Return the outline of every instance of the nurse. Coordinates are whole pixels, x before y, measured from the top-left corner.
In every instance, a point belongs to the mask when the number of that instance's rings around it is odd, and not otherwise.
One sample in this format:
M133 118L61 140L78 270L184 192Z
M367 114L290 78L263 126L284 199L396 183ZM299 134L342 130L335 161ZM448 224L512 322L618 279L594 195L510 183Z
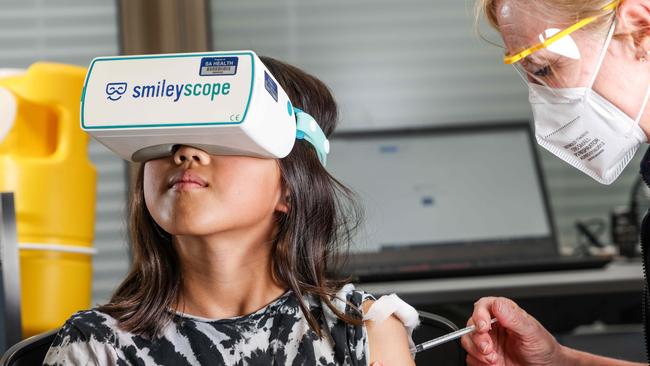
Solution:
M647 107L650 85L650 0L538 0L478 0L477 15L484 16L501 35L505 45L504 63L512 65L528 85L538 143L559 158L601 183L609 184L616 180L641 145L647 142L650 135L650 113ZM483 298L477 302L469 323L476 324L480 331L463 338L462 344L468 350L468 365L633 365L632 363L605 358L569 349L558 344L542 325L511 301L503 298ZM650 182L650 153L646 153L641 165L641 172L646 182ZM642 243L650 238L650 227L642 227ZM644 266L648 267L648 249L643 245ZM489 317L497 317L498 325L490 327ZM647 291L643 294L645 308L649 305ZM644 326L647 335L650 327L646 316Z

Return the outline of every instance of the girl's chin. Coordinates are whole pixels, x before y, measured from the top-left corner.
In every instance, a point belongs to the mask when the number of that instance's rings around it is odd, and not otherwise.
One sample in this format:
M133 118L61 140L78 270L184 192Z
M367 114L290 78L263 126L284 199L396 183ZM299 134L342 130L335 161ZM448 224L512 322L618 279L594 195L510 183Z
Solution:
M176 222L167 230L171 235L178 236L197 236L195 237L215 235L225 230L225 228L220 228L210 227L208 230L206 225L198 225L195 223L189 223L185 224Z

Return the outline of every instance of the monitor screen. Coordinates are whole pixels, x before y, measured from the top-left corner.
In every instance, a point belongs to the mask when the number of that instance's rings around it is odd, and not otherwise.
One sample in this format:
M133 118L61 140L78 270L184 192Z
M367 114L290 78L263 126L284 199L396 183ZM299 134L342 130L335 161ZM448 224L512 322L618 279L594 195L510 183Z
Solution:
M365 212L365 220L358 232L350 249L352 253L368 254L416 247L421 248L451 244L533 242L543 241L555 247L553 230L528 124L495 128L457 129L440 131L432 130L393 132L343 134L332 139L327 168L337 179L357 193Z

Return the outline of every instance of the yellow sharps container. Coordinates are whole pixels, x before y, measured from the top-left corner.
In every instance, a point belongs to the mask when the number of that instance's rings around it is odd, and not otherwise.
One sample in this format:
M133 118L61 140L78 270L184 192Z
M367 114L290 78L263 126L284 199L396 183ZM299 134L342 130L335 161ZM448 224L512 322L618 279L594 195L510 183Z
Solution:
M86 70L76 66L48 63L36 63L25 72L9 76L0 76L0 191L14 191L20 259L23 337L27 337L62 325L72 313L90 306L91 294L93 239L95 206L96 172L89 160L87 151L88 137L79 127L79 106Z

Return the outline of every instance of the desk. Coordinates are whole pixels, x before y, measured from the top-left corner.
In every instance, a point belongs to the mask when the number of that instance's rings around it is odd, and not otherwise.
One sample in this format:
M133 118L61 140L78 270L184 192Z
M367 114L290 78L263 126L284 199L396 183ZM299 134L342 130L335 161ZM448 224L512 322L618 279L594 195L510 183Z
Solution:
M484 296L500 296L522 298L531 298L593 294L634 292L641 294L643 286L643 274L641 261L614 261L603 268L582 270L570 270L550 272L507 274L483 276L431 279L357 284L357 288L379 296L395 292L403 299L414 306L429 304L437 304L459 302L472 302Z

